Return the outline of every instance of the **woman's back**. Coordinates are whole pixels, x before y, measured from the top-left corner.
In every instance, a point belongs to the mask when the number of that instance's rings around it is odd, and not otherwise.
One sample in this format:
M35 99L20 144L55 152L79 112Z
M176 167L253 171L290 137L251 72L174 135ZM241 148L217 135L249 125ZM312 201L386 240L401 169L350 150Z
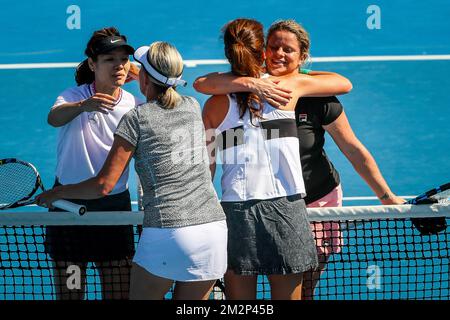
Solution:
M300 162L300 157L298 153L299 146L295 121L295 112L276 109L265 102L261 111L261 118L252 115L247 111L241 118L239 108L233 96L229 96L229 106L227 114L216 130L216 135L220 134L218 142L221 159L223 163L222 188L223 193L222 201L244 201L256 199L267 199L298 194L304 195L305 193Z
M172 109L163 108L156 102L150 102L142 105L129 112L124 118L127 125L119 126L118 134L134 141L136 145L134 157L136 170L141 180L144 193L143 203L145 212L144 227L180 227L216 221L225 219L211 181L211 176L207 162L207 158L205 143L205 134L198 102L190 97L182 97L180 103Z

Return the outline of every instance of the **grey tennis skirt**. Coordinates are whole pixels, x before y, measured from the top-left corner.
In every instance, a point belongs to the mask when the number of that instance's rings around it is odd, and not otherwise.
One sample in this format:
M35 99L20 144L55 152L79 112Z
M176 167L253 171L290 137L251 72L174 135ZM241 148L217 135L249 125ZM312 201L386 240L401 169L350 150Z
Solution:
M283 274L301 273L316 268L318 263L316 247L307 217L305 202L300 195L289 196L265 200L254 200L242 202L221 202L227 217L228 233L228 268L240 275Z

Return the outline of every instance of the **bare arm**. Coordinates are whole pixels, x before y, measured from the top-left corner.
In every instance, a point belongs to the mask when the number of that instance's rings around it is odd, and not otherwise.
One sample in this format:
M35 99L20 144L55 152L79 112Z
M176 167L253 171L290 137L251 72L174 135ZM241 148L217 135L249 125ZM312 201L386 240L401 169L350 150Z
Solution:
M223 95L238 92L250 92L254 93L271 104L276 107L287 104L291 98L291 90L278 86L278 81L249 77L240 77L233 75L230 73L211 73L204 76L198 77L193 84L194 88L199 92L211 95Z
M214 179L216 168L216 129L224 119L228 111L228 97L221 95L223 96L213 96L208 99L205 104L203 110L202 116L205 129L206 133L206 143L209 160L211 175L213 181Z
M81 101L78 102L61 104L55 107L50 110L47 120L48 124L54 127L58 127L62 126L71 121L79 115L84 112L81 106Z
M300 92L300 96L328 96L346 94L352 90L352 83L346 78L338 74L330 72L319 72L308 75L299 74L296 78L299 82L297 86Z
M204 106L202 114L203 123L205 128L206 136L206 146L209 159L209 165L211 176L212 182L214 179L216 168L216 163L215 156L216 158L215 149L216 148L215 141L215 137L214 130L216 127L214 124L213 115L212 117L213 111L213 107L215 98L213 96L207 100Z
M113 110L116 101L114 97L107 94L97 93L91 97L87 99L76 102L65 103L52 108L49 113L47 121L51 126L55 127L59 127L65 125L71 121L79 115L84 112L89 112L96 111L104 113L108 113L108 110Z
M96 177L84 181L77 184L67 185L57 187L43 193L37 197L37 201L38 205L44 205L51 207L51 203L59 199L95 199L103 197L107 195L111 192L127 166L136 148L126 140L116 135L115 137L114 143L102 168Z
M353 132L344 111L333 123L323 127L330 134L337 145L351 163L355 169L373 191L383 204L403 204L405 200L396 196L390 189L382 175L374 159L370 153L358 139Z
M253 78L247 77L241 77L235 76L230 73L223 73L215 72L202 76L198 77L194 82L193 86L197 91L205 94L214 95L222 95L231 93L236 92L250 92L250 83Z
M209 165L211 176L212 182L214 179L216 168L216 163L215 156L216 158L215 149L215 136L213 136L214 127L213 129L212 126L211 121L208 117L208 113L203 112L203 121L206 133L206 144L209 160Z
M312 76L323 75L328 75L335 74L335 73L327 71L310 70L308 73L308 75Z

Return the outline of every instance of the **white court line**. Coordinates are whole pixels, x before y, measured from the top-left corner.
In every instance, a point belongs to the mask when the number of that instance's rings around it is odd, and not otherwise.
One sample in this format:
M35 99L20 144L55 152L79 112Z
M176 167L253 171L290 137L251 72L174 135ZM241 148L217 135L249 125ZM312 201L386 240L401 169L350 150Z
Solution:
M320 57L312 58L312 62L361 62L384 61L415 61L438 60L450 60L450 54L446 54L442 55L400 55L378 56L352 56L344 57L346 56L338 57Z
M64 68L75 68L78 64L79 63L72 62L69 62L65 63L34 63L12 64L0 64L0 70L21 69L43 69Z
M442 60L450 60L450 54L445 54L443 55L400 55L378 56L352 56L330 57L318 57L312 58L312 63L333 62L364 62L387 61L419 61ZM11 64L0 64L0 70L23 69L37 69L68 68L74 68L80 63L76 62L67 62L65 63L33 63ZM224 59L206 59L204 60L184 60L185 67L195 67L203 65L224 65L229 63Z

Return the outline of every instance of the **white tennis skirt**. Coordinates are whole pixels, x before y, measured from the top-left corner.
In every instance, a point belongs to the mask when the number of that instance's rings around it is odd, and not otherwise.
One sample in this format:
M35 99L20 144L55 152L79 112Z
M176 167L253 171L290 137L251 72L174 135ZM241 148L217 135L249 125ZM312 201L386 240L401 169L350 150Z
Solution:
M145 269L152 274L157 276L178 281L204 281L222 278L227 268L227 229L226 220L178 228L144 228L133 261Z

